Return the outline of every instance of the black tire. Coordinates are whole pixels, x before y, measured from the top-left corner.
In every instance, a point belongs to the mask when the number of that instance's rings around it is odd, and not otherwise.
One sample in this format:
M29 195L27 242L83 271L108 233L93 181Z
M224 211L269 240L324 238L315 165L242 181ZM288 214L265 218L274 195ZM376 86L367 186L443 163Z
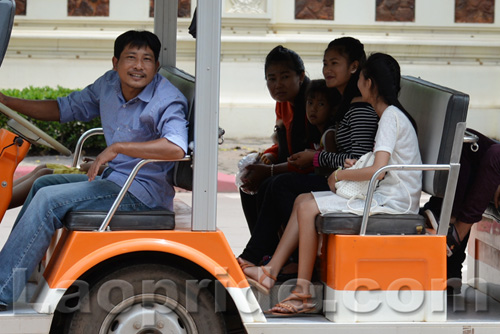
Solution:
M222 315L216 312L215 302L211 293L205 288L199 288L198 282L191 276L184 272L168 266L156 264L136 264L117 270L101 279L91 287L88 295L81 300L79 310L74 314L68 327L70 334L108 334L112 333L129 334L198 333L203 334L226 333L225 326Z

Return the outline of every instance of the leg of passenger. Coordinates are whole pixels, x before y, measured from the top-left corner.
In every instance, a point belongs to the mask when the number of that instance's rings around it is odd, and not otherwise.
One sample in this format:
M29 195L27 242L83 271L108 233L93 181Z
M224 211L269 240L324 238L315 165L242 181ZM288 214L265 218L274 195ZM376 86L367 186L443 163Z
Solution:
M14 224L14 228L18 223L18 222L31 202L36 193L41 189L48 186L68 183L83 182L88 182L88 179L86 175L78 174L52 174L43 176L35 180L19 214Z
M256 224L260 212L261 204L264 202L263 199L265 193L269 182L271 178L267 178L261 185L257 193L253 195L245 194L240 188L240 197L243 211L246 219L250 234L252 234Z
M274 253L279 242L279 233L286 225L290 217L294 203L298 195L312 191L330 190L324 177L299 174L295 173L287 173L278 175L270 180L263 198L259 215L256 223L252 235L240 257L256 264L266 255L270 255Z
M28 179L36 179L36 177L34 177L40 170L45 169L47 168L45 164L43 164L36 166L32 171L20 177L13 181L13 185L14 187L18 184L23 182ZM38 175L40 176L44 175L43 173L42 175Z
M459 211L462 205L469 190L470 186L474 181L476 175L477 165L478 160L486 149L485 145L481 144L479 151L475 152L471 150L470 144L464 144L462 150L460 161L460 168L459 175L456 188L454 200L453 204L452 215L455 216L455 213Z
M330 191L326 176L311 174L288 173L277 176L280 177L273 184L272 198L274 205L275 214L282 223L282 226L278 226L278 229L283 229L288 221L295 199L301 194L308 193L314 191ZM296 250L292 255L293 261L298 262L298 251Z
M472 176L468 182L467 187L462 187L464 193L461 203L456 196L453 211L453 216L457 218L453 225L458 235L449 234L448 238L452 238L456 241L447 240L449 245L455 245L451 256L447 258L447 267L448 287L449 291L460 292L462 273L462 264L466 257L465 251L467 246L469 234L472 224L480 220L484 211L489 203L492 199L500 181L500 145L495 143L490 139L477 133L480 139L478 151L470 153L470 148L464 147L465 155L474 156L470 161L463 160L464 152L461 158L461 169L460 173L462 173L462 166L468 163L472 166ZM460 174L458 183L465 182ZM459 243L456 245L457 237Z
M62 227L61 221L68 211L75 210L109 210L121 187L112 182L104 180L96 180L91 182L82 182L71 184L62 184L44 187L38 190L10 235L0 254L0 304L9 304L17 299L33 270L43 257L49 245L55 230ZM118 210L123 211L137 211L150 209L128 193Z
M265 255L270 255L274 252L279 241L278 231L279 231L284 222L277 214L275 197L273 193L274 183L279 180L279 176L269 178L266 182L266 188L261 187L260 194L261 198L261 203L259 213L250 238L245 248L240 257L252 263L257 264L260 262Z
M480 221L483 213L493 198L496 190L500 182L500 144L492 144L480 160L476 178L474 183L471 185L470 190L467 194L461 208L460 212L456 215L457 221L470 224Z
M244 273L249 277L261 283L266 288L271 288L275 282L270 276L276 277L283 266L287 261L291 253L296 249L298 242L298 238L297 205L294 205L291 216L284 233L279 243L277 248L270 261L264 268L270 275L261 279L261 275L266 275L260 267L248 267L244 269Z
M316 257L318 244L318 236L315 225L315 218L320 212L312 194L303 194L304 199L298 208L299 236L299 260L298 281L297 286L300 290L300 292L308 294Z
M464 144L462 150L460 160L460 169L453 203L452 216L455 217L460 215L464 205L466 203L468 194L472 191L472 185L476 182L476 178L478 175L479 163L490 147L494 143L491 139L472 129L467 129L478 136L478 150L475 152L471 150L471 144ZM432 197L424 207L424 209L430 209L435 216L438 220L441 212L442 198Z
M277 211L277 214L285 224L289 218L296 198L301 194L313 191L329 191L330 189L328 185L327 180L324 176L316 175L293 173L288 173L286 174L282 174L277 176L275 181L271 185L272 195L271 200L274 206L274 210Z
M49 168L42 166L38 166L34 171L26 175L21 179L21 178L14 181L12 197L11 201L9 205L9 209L17 207L23 205L31 189L33 184L36 180L42 176L52 174L53 170Z
M295 288L291 295L284 300L274 306L270 311L282 314L286 314L298 312L306 312L315 308L315 304L311 300L310 289L312 273L315 261L317 248L317 242L318 238L315 227L314 222L316 215L320 212L312 194L304 194L299 196L294 207L296 213L297 225L297 234L299 241L299 269L297 283ZM290 221L286 230L288 230L292 222ZM276 257L272 257L270 264L271 264Z

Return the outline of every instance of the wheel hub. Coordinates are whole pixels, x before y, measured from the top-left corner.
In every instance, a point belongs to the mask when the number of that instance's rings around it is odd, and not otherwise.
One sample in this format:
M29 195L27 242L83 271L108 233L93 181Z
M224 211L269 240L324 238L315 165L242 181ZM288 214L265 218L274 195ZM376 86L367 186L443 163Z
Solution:
M131 297L116 305L107 315L101 327L100 333L104 334L176 334L197 333L196 326L192 318L184 307L168 297L161 295L144 294Z

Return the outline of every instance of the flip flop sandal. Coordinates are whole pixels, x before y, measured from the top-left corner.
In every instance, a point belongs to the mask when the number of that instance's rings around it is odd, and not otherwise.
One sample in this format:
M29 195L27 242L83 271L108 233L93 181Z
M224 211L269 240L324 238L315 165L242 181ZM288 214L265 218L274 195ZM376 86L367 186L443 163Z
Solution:
M307 294L300 293L293 290L291 295L279 303L272 308L280 308L287 311L283 312L270 310L267 313L274 315L287 317L290 316L295 316L300 314L309 313L313 312L316 308L316 304L310 302L311 300L311 295ZM289 301L300 301L303 303L300 305L294 305L286 302Z
M241 269L243 270L250 267L254 267L255 265L251 263L247 262L243 260L240 260L240 258L238 258L236 259Z
M268 296L270 292L270 288L265 287L262 283L266 277L267 277L276 282L277 278L269 273L263 266L258 267L262 270L262 275L259 276L258 281L252 278L245 274L246 278L250 285L254 286L258 291ZM251 265L250 265L246 267L251 267Z

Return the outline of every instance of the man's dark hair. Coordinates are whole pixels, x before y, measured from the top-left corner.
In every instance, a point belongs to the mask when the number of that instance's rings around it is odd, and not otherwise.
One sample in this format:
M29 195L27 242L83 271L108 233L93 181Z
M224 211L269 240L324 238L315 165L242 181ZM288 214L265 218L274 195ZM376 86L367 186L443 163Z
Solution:
M161 43L156 35L148 31L141 31L131 30L124 33L117 37L115 41L114 48L114 57L119 58L124 49L128 46L140 48L147 47L151 48L154 54L155 61L158 61L161 47Z

